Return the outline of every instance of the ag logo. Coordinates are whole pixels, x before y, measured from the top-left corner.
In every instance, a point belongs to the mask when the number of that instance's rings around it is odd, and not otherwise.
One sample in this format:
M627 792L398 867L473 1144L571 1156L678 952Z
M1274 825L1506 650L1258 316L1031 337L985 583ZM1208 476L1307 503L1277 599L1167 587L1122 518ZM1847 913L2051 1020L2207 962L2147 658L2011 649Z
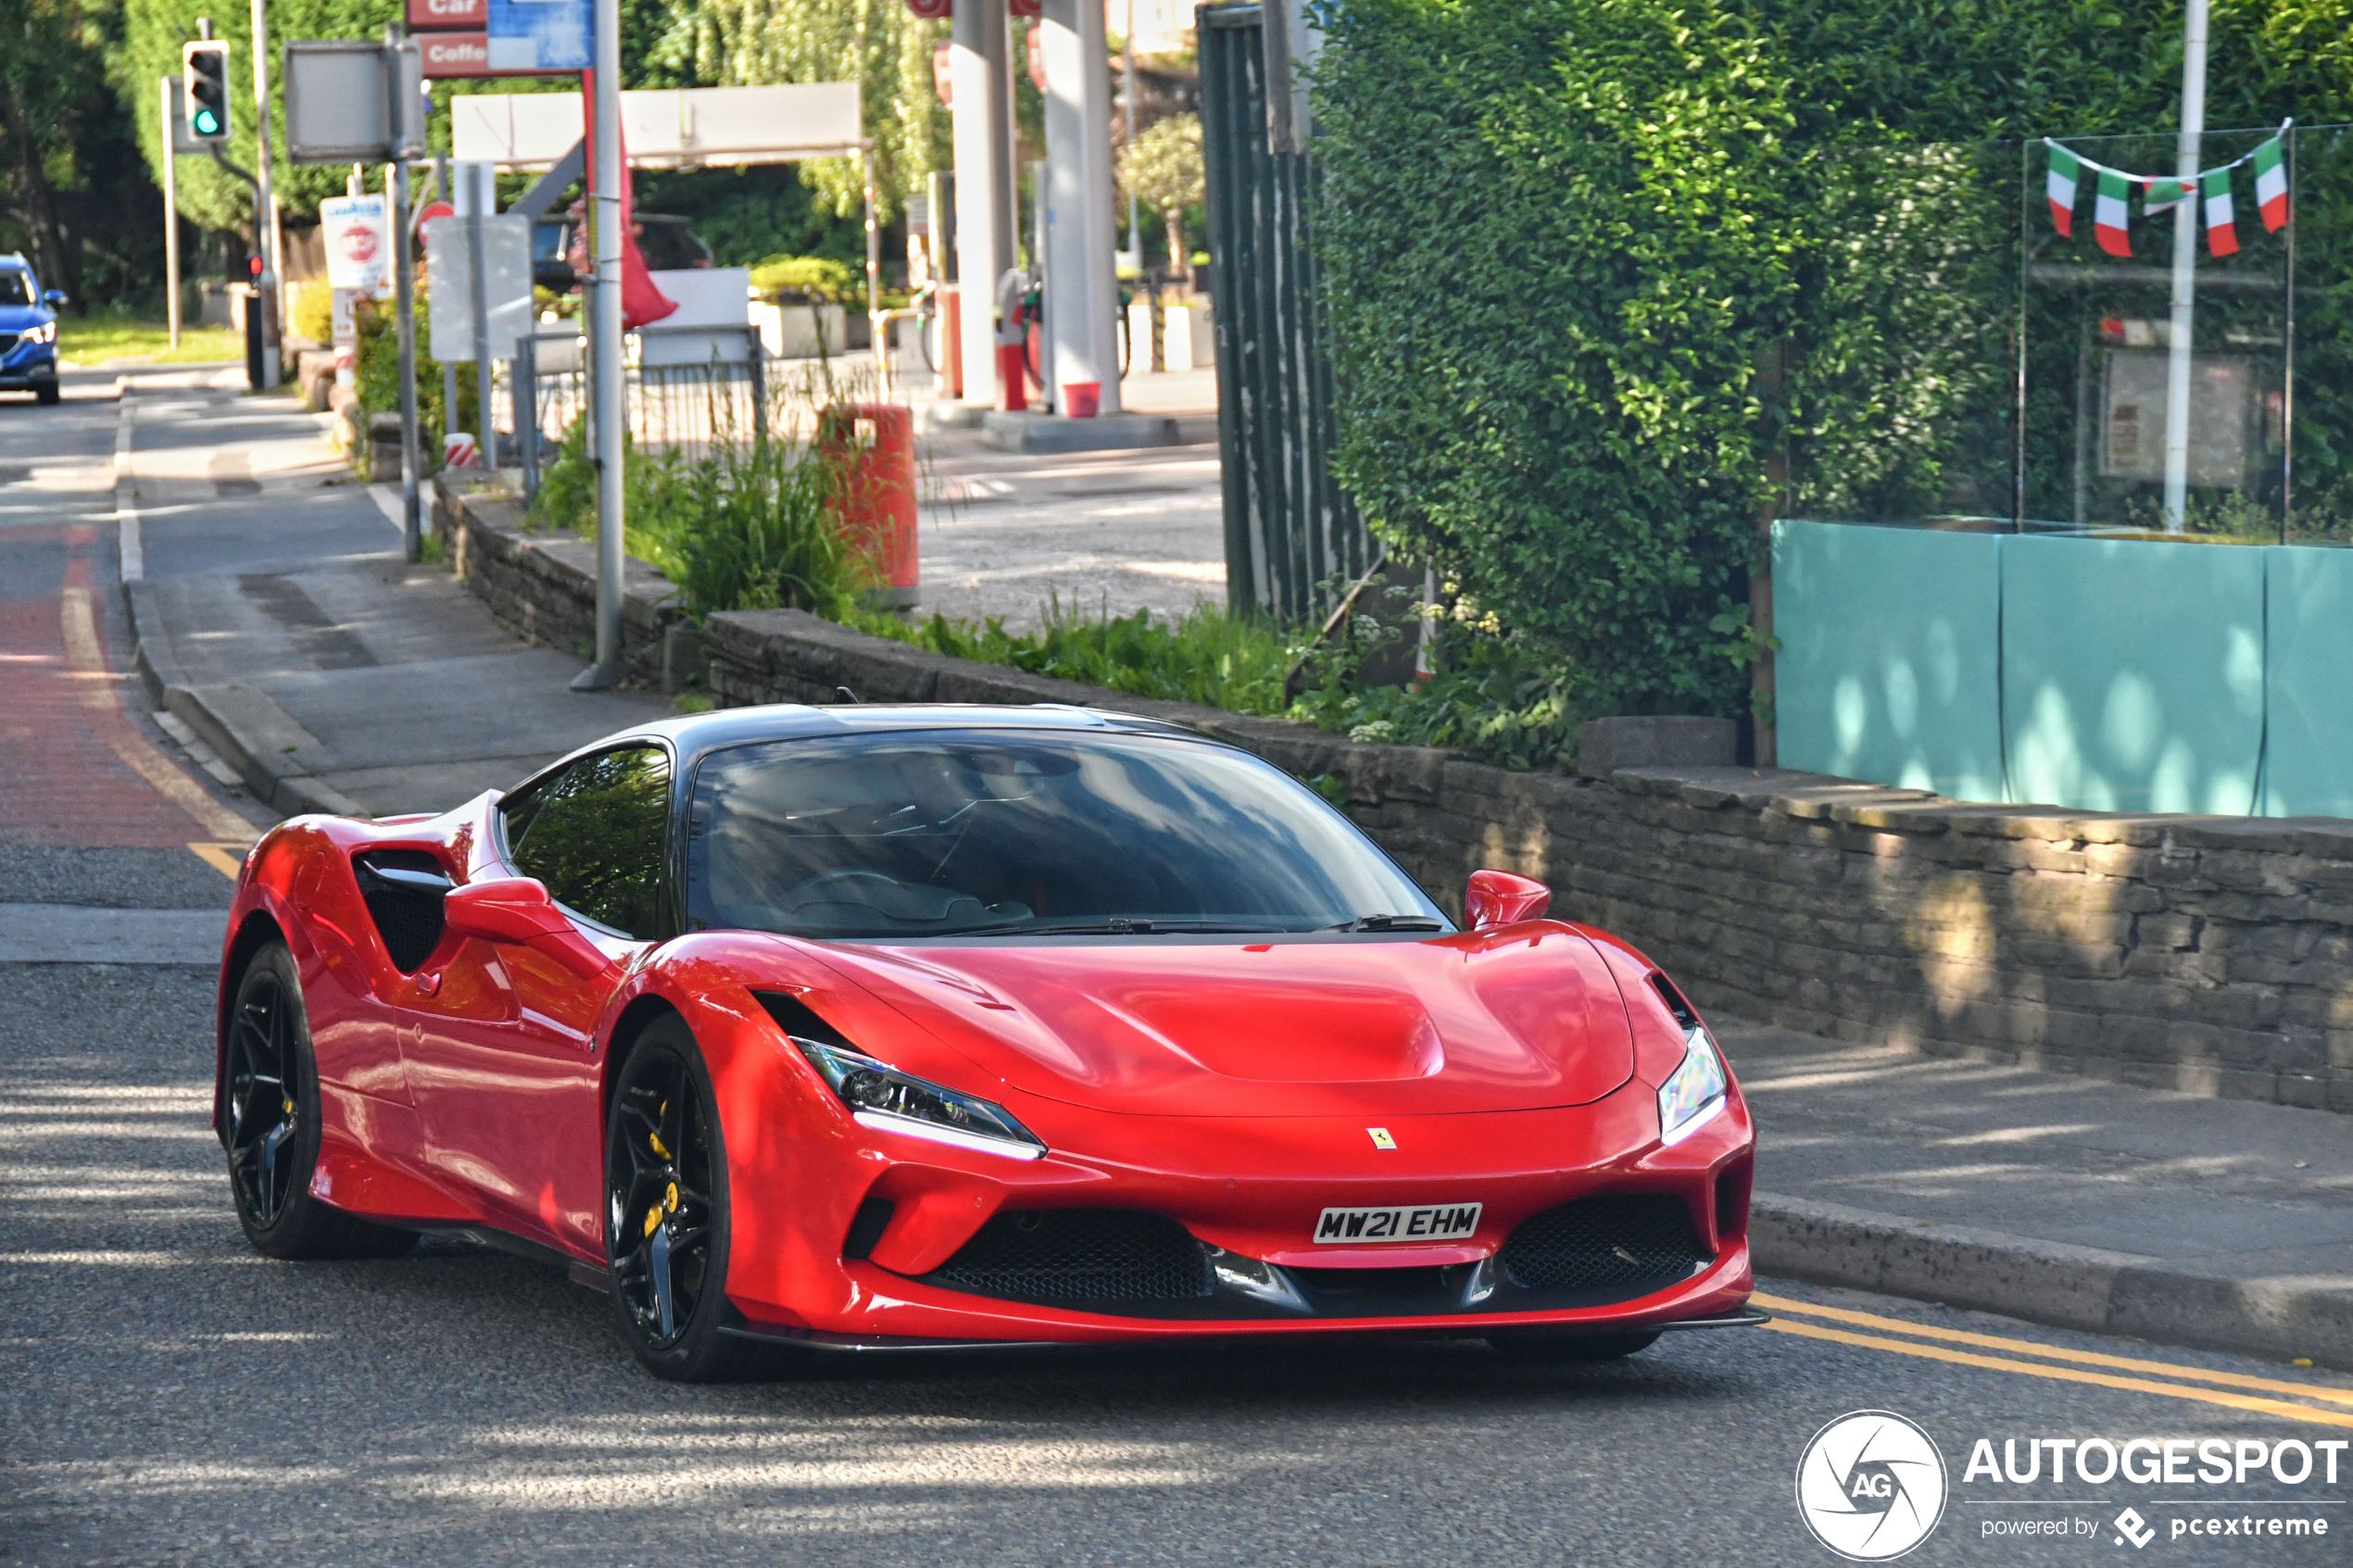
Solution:
M1801 1516L1815 1537L1835 1554L1852 1561L1879 1562L1903 1556L1934 1530L1947 1500L1947 1476L1939 1449L1920 1426L1889 1411L1864 1411L1843 1415L1819 1430L1806 1446L1796 1474L1796 1498Z

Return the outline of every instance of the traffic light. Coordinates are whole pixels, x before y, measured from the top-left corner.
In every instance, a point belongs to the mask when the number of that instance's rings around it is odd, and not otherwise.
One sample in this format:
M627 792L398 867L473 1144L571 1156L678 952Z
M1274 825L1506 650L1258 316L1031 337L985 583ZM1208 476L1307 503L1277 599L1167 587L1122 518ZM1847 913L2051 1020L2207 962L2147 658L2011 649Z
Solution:
M189 140L202 144L226 144L230 132L228 70L228 43L220 41L199 41L183 44L183 73L184 103Z

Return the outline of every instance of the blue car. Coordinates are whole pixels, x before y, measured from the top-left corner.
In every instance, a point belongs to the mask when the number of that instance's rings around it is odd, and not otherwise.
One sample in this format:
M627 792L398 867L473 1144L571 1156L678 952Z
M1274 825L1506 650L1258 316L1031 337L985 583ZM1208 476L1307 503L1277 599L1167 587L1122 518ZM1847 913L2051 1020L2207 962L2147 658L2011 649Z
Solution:
M31 266L20 253L0 257L0 390L31 391L44 406L58 403L60 395L57 370L56 308L65 304L67 296L59 290L41 291Z

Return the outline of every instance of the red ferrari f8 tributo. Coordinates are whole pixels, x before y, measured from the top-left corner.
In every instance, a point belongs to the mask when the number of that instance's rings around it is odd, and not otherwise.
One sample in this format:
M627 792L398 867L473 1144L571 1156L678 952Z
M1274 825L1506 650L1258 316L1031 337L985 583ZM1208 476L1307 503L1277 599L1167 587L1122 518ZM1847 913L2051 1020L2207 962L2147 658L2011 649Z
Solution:
M261 1253L285 1259L399 1253L425 1230L465 1232L559 1261L609 1292L619 1333L654 1373L684 1380L728 1376L760 1347L916 1348L1376 1330L1477 1337L1522 1355L1587 1360L1638 1351L1667 1329L1754 1323L1747 1232L1754 1134L1746 1106L1705 1026L1672 982L1632 947L1599 931L1544 918L1545 888L1500 871L1472 876L1464 930L1319 796L1252 756L1166 724L1072 708L792 707L723 711L629 730L439 817L286 822L245 859L222 960L215 1117L242 1225Z

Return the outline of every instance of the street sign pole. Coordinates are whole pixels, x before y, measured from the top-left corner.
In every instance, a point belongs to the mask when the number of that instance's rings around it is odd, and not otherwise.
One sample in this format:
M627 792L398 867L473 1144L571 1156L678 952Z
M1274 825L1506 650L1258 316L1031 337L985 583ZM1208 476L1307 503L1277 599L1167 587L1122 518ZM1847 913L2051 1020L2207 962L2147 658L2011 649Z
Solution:
M492 404L494 364L490 347L484 226L496 207L495 165L477 162L467 167L467 177L472 183L468 229L470 253L474 357L477 374L478 468L485 476L496 477L498 467Z
M279 230L271 181L271 118L266 59L266 0L251 0L250 11L257 132L257 228L262 271L258 282L261 296L262 326L262 383L265 388L276 386L280 379L279 280L281 276Z
M417 395L413 241L406 160L397 158L386 166L386 182L390 189L395 245L396 290L400 382L402 509L405 554L411 562L422 558L418 399Z
M174 93L176 79L167 76L160 79L162 161L167 278L167 311L170 348L178 350L182 324L175 184L175 152L181 132Z
M595 690L612 686L621 681L624 500L623 433L625 429L625 370L623 359L621 191L623 162L621 150L618 0L594 0L594 167L591 172L592 258L597 285L592 304L589 338L595 405L594 435L598 484L598 582L594 664L571 683L575 690Z

